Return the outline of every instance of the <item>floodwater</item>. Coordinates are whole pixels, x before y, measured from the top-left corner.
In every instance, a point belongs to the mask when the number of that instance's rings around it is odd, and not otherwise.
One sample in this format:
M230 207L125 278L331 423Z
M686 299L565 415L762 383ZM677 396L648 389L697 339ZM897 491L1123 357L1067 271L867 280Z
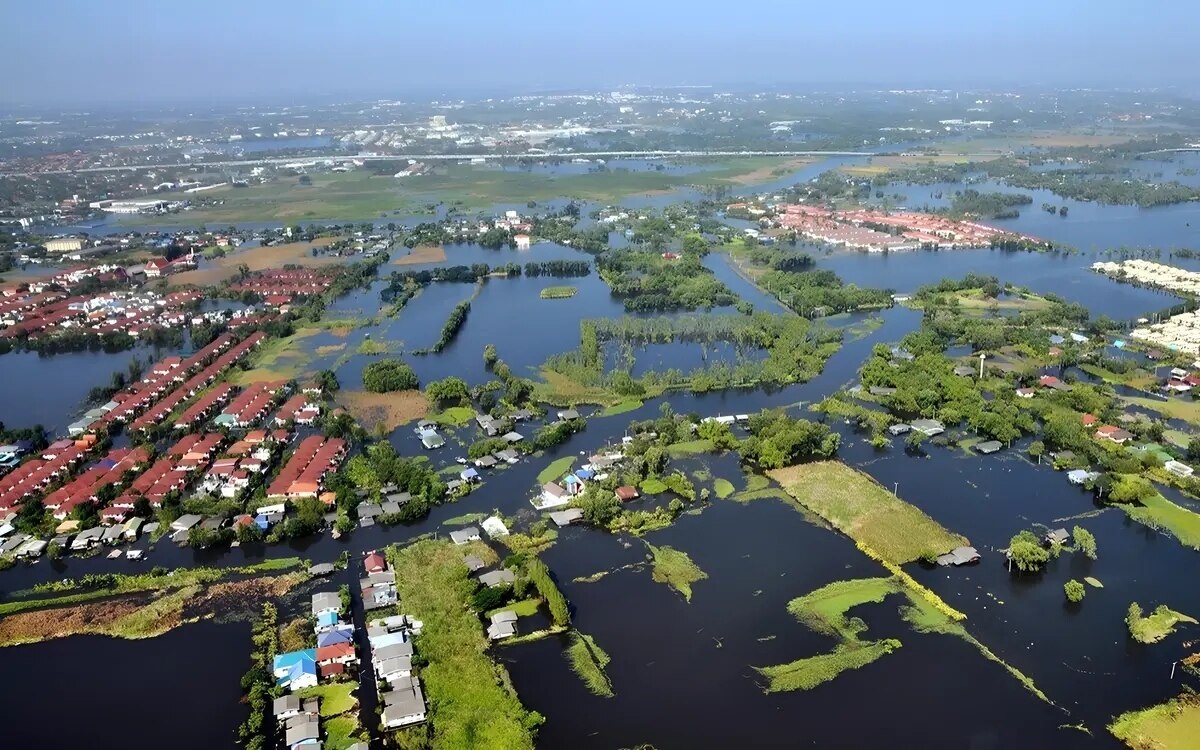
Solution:
M148 640L128 640L99 636L77 636L46 643L10 647L3 650L4 673L13 680L0 703L0 720L4 727L4 748L26 747L59 750L89 746L139 748L173 747L188 750L235 747L237 726L248 714L241 700L240 678L249 666L249 625L199 622Z
M547 716L538 744L543 747L615 748L650 743L659 748L928 746L981 748L1117 746L1103 727L1118 713L1165 700L1196 679L1169 670L1200 634L1194 626L1149 647L1129 642L1122 619L1130 602L1200 612L1193 580L1197 553L1111 509L1097 513L1090 496L1067 483L1063 474L1025 460L1021 444L985 458L931 445L924 456L909 455L901 443L880 452L843 424L841 456L973 543L984 556L979 565L951 570L906 566L907 571L966 615L969 634L1036 683L1055 705L1042 702L970 643L950 636L916 633L898 617L898 597L851 611L868 625L863 638L898 638L902 649L809 691L766 695L756 668L828 652L835 643L803 627L786 610L787 601L833 581L887 574L840 534L818 526L780 500L718 501L645 539L577 527L566 529L544 556L572 605L574 623L609 653L614 699L592 696L570 669L556 638L497 650L526 706ZM200 623L143 643L81 637L4 651L5 665L27 685L0 712L25 746L77 746L84 737L65 729L46 733L63 706L86 701L99 717L125 716L131 703L143 719L121 727L128 747L154 747L169 735L185 745L227 746L243 713L237 684L251 646L244 627ZM481 352L491 342L514 371L529 375L549 356L576 348L582 319L623 315L623 307L593 271L588 277L490 279L480 284L433 284L421 291L398 315L339 338L328 332L306 339L312 369L336 365L344 387L355 388L371 356L354 353L367 337L403 354L424 382L454 374L475 385L488 379ZM592 415L585 431L539 457L485 474L482 488L411 526L358 530L338 541L324 535L272 547L250 546L223 553L198 552L159 540L142 563L93 559L44 560L0 573L2 593L88 572L144 570L148 565L233 565L295 554L319 562L446 530L443 521L467 513L499 511L523 523L537 518L530 504L538 471L555 458L585 454L620 437L629 421L657 416L664 401L678 412L706 415L752 412L765 407L803 407L856 380L858 368L876 343L894 342L920 324L920 312L897 307L874 315L841 316L838 326L878 317L879 327L847 340L813 381L780 389L672 395L610 419ZM941 278L979 272L1084 304L1095 314L1126 320L1173 304L1172 296L1115 283L1086 269L1094 257L979 250L883 254L817 253L818 262L848 282L909 292ZM1119 237L1147 232L1137 244L1188 245L1188 207L1140 210L1099 206L1050 217L1036 202L1021 212L1030 232L1086 248L1121 244ZM4 380L57 395L28 404L5 401L2 417L13 424L70 422L71 400L47 382L86 370L90 388L112 374L84 354L55 374L56 359L0 356ZM997 550L1019 529L1082 525L1097 536L1099 560L1065 553L1037 575L1011 575ZM650 579L645 542L684 550L709 577L694 584L692 602ZM688 345L635 347L635 371L737 357L732 347ZM543 242L524 253L459 245L447 248L449 265L588 257L571 249ZM474 429L450 430L450 445L429 455L405 426L389 438L405 455L427 455L441 467L475 438ZM780 310L779 305L736 273L724 255L712 254L704 264L757 309ZM472 298L471 312L455 340L440 355L410 355L435 341L451 308ZM379 308L383 279L334 303L333 315L373 317ZM181 733L153 718L178 715L180 691L160 689L188 674L186 710L207 717ZM733 455L696 457L679 463L745 485ZM1079 606L1064 605L1062 583L1088 575L1103 581ZM573 299L541 300L540 289L565 283L579 288ZM111 664L122 664L122 691L101 689ZM65 683L59 675L84 671L96 677ZM613 571L593 584L574 581L601 571ZM1079 723L1092 735L1064 727ZM540 425L518 427L527 436Z

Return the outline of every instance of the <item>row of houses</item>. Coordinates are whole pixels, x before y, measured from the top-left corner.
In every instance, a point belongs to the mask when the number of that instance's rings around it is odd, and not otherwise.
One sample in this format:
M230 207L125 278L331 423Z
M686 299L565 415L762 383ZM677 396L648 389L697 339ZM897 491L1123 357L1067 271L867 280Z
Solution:
M303 497L315 497L320 493L322 480L326 474L336 469L346 454L346 443L338 438L326 439L318 435L306 437L298 446L295 451L268 489L268 497L296 499Z
M382 707L381 723L385 729L394 729L420 723L426 720L427 714L421 683L413 668L414 637L420 634L423 624L404 614L370 620L366 628L375 682L379 689L379 702ZM381 598L397 604L394 582L394 573L383 556L377 552L371 552L363 559L363 571L365 576L362 580L364 609L368 610L388 606L374 603Z

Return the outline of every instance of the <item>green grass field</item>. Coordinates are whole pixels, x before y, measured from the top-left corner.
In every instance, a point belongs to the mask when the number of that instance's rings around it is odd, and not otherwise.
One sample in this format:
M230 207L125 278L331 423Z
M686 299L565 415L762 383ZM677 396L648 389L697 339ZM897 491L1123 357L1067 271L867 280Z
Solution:
M1119 506L1130 518L1153 528L1162 530L1173 536L1186 546L1200 550L1200 515L1174 503L1158 494L1144 501L1141 505L1123 504Z
M537 480L540 484L556 481L569 471L575 460L575 456L566 456L555 460L538 473Z
M838 462L824 461L799 465L768 472L788 493L804 506L856 541L868 546L890 563L901 564L916 560L929 553L940 554L968 542L964 537L951 533L919 509L901 500L882 487L867 475Z
M1132 748L1139 750L1193 750L1199 746L1197 729L1200 725L1200 696L1185 693L1165 703L1139 710L1126 712L1115 719L1108 727L1112 734Z
M305 689L299 692L300 698L319 697L320 701L320 717L332 717L354 709L358 704L357 698L352 693L358 683L351 681L346 682L332 682Z
M477 585L462 563L464 553L495 555L484 545L476 544L463 548L447 542L425 540L401 549L389 548L388 557L396 573L397 589L406 611L425 622L424 632L416 641L416 651L428 664L419 672L430 709L429 719L433 729L433 747L453 748L488 747L533 750L530 714L521 704L504 667L492 661L487 652L487 644L479 618L465 605Z
M414 214L430 203L452 203L469 210L488 209L499 203L544 202L566 197L614 204L626 196L666 191L690 185L743 185L772 178L776 172L797 168L800 161L783 157L734 157L698 162L705 168L690 174L674 174L669 171L631 171L615 169L591 173L550 175L543 172L507 171L491 166L456 164L438 167L434 173L406 179L374 174L367 168L351 172L310 175L311 184L301 184L298 177L281 177L258 186L218 188L201 194L165 194L166 200L222 200L222 205L200 207L185 214L189 222L196 224L221 225L274 220L283 223L302 223L335 220L367 220ZM136 216L126 220L131 223L138 221Z

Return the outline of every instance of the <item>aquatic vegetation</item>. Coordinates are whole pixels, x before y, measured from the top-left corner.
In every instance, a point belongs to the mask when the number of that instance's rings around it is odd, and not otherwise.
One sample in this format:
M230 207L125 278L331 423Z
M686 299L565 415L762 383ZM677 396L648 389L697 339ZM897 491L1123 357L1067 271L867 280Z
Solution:
M1200 550L1200 515L1170 501L1155 492L1153 495L1142 499L1140 504L1124 504L1118 505L1130 518L1149 527L1165 531L1190 548Z
M867 475L839 462L821 461L771 471L767 474L782 485L786 492L807 508L823 518L843 533L877 551L881 558L898 565L919 559L931 551L940 553L968 543L964 537L951 533L919 509L903 501L882 487Z
M575 460L575 456L565 456L555 460L538 473L537 480L539 484L544 484L549 482L556 481L569 471Z
M839 644L831 652L801 659L785 664L754 669L769 679L766 693L798 690L807 690L834 679L844 671L861 668L892 652L901 647L901 642L895 639L885 639L880 641L858 644Z
M553 579L549 569L541 560L535 557L529 557L523 564L523 570L546 603L553 621L557 626L569 626L571 621L569 607L566 599Z
M474 411L471 407L465 406L453 406L434 414L430 415L430 419L444 426L463 426L469 424L474 417Z
M397 588L408 612L425 622L425 630L416 643L417 651L427 663L420 674L428 701L435 746L447 748L496 747L533 750L533 732L541 717L524 708L512 687L506 669L489 658L484 634L477 616L465 605L477 585L461 562L463 554L487 549L481 543L464 548L443 541L425 540L401 549L389 548L388 557L396 573Z
M723 499L730 497L734 493L735 489L734 485L729 480L722 478L717 478L714 482L714 492L718 498Z
M572 297L576 295L578 290L576 286L564 285L562 286L552 286L546 287L541 290L539 295L541 299L563 299Z
M577 583L595 583L602 579L610 573L610 571L599 571L596 573L585 576L576 577L572 582Z
M1073 579L1064 583L1064 594L1067 600L1072 603L1078 603L1082 601L1086 594L1086 589L1083 583Z
M1200 624L1195 618L1173 610L1162 604L1155 608L1151 614L1145 616L1140 606L1135 602L1130 605L1127 615L1126 622L1130 636L1135 640L1141 643L1147 644L1159 642L1175 631L1176 626L1181 623Z
M1095 588L1103 588L1103 584L1099 579L1089 576L1083 579L1085 583Z
M686 553L667 546L657 547L648 543L647 547L652 556L652 578L655 582L664 583L682 594L686 601L690 602L692 594L692 584L708 578L707 574L696 565Z
M1108 726L1109 732L1135 750L1182 750L1195 747L1196 737L1196 727L1200 725L1200 695L1193 693L1185 693L1164 703L1147 708L1123 713Z
M635 399L622 401L606 407L597 416L604 417L615 416L637 410L643 406L645 402Z
M440 524L444 526L463 526L479 522L486 518L488 514L484 513L469 513L445 519ZM458 475L458 470L455 466L447 467L453 470L455 475Z
M429 401L419 390L412 390L384 393L372 393L364 390L356 391L343 390L337 394L335 402L346 409L355 420L366 429L389 433L402 425L425 417L429 410Z
M584 682L593 694L605 697L611 697L615 695L611 682L604 669L612 659L596 643L593 637L575 630L571 636L571 642L566 651L566 656L573 670Z

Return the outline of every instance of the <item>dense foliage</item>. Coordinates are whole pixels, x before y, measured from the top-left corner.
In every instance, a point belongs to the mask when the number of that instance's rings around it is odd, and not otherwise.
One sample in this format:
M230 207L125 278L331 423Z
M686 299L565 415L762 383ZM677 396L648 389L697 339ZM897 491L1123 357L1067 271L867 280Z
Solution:
M610 252L597 259L600 275L610 287L614 295L621 298L627 311L685 310L706 309L736 304L738 298L703 264L697 255L685 254L672 259L667 259L656 253L624 249Z
M364 369L362 377L364 388L368 391L379 393L416 389L419 384L417 376L410 366L399 360L382 360L368 364Z
M810 458L830 458L837 452L840 436L824 424L789 417L782 409L764 411L751 416L748 425L751 435L740 442L741 459L763 469L781 468Z

